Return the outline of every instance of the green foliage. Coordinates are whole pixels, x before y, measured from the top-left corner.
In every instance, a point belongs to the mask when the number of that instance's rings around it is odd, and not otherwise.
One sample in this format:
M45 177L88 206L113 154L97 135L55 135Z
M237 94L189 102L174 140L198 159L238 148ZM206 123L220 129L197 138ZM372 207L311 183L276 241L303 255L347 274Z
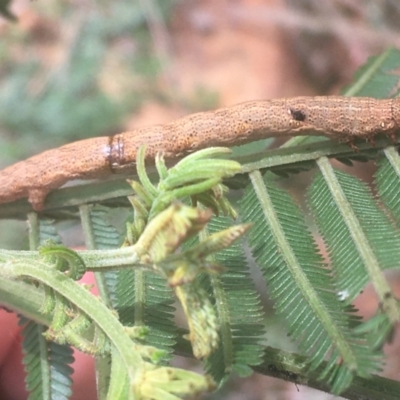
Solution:
M43 336L45 327L34 322L21 319L21 322L24 326L22 331L23 339L22 345L24 356L25 371L27 375L25 379L26 387L30 394L28 400L40 400L44 398L66 400L71 396L72 392L71 388L72 382L71 376L73 369L68 365L73 363L73 351L69 346L61 345L51 342L47 342Z
M394 147L385 149L385 157L381 158L378 165L379 167L375 175L375 181L377 190L380 198L384 203L387 209L392 215L392 221L395 222L398 229L400 222L400 198L398 195L400 188L400 162L398 153Z
M91 207L87 206L82 206L80 209L80 214L84 232L87 248L92 249L111 249L119 247L121 243L121 236L113 224L111 224L109 216L110 212L109 208L104 206L96 205ZM115 307L117 303L117 299L116 290L118 271L110 271L106 272L96 273L96 282L102 297L107 303Z
M29 393L29 400L51 398L68 399L72 393L71 387L72 383L71 377L73 370L70 365L74 362L72 347L67 344L58 344L45 338L46 327L36 322L21 316L19 322L23 327L21 332L22 338L23 361L25 368L26 376L25 380L27 389ZM39 243L43 243L51 241L54 243L61 243L61 240L54 225L54 221L44 219L39 221L31 215L30 219L31 225L31 237L35 236L39 239ZM65 314L64 303L54 301L54 291L49 287L45 285L45 301L42 305L41 312L45 313L49 313L54 310L54 321L64 320ZM36 244L31 242L31 246L34 248Z
M144 164L144 148L139 153L137 164L138 180L129 182L135 195L129 198L134 212L128 223L123 248L118 248L121 236L110 221L112 207L80 206L80 215L89 251L78 253L86 268L95 272L101 300L97 300L83 287L70 279L68 271L59 261L65 256L72 265L78 261L73 252L56 251L54 260L40 258L38 253L21 253L0 251L0 273L10 284L31 282L29 289L42 297L38 304L49 326L46 337L61 343L70 343L92 354L106 354L109 365L103 371L104 396L123 399L133 395L129 382L135 382L135 397L174 398L225 383L232 371L246 377L256 367L264 373L278 372L278 377L317 386L317 379L324 382L326 390L338 394L348 390L351 398L360 397L366 385L381 385L382 381L373 375L379 371L383 360L382 347L389 339L400 318L399 304L383 271L397 268L400 248L399 218L400 156L386 138L378 138L376 149L367 143L358 143L358 155L345 145L322 139L302 146L303 138L288 141L285 147L252 156L241 155L242 167L236 161L223 159L225 149L211 148L195 153L168 169L160 156L155 162L159 180L148 176ZM252 225L247 238L250 250L266 282L278 316L285 322L291 339L296 342L300 354L288 355L281 350L263 352L264 316L248 270L243 241L233 242L245 233L249 225L231 225L229 217L235 216ZM346 94L381 97L398 90L398 78L392 73L400 67L400 52L390 49L381 55L373 58L360 70ZM173 320L175 294L180 300L189 328L185 338L189 340L194 355L201 359L209 376L203 377L166 366L174 351L187 352ZM288 192L280 187L281 179L275 175L288 176L314 167L318 170L307 192L307 214L297 205ZM376 195L360 180L333 167L327 157L335 157L348 165L356 161L379 160L375 176ZM351 303L368 282L372 284L380 302L379 310L367 322L360 319ZM247 186L235 211L223 181L243 173L238 186ZM323 258L311 232L314 221L328 254L327 261ZM32 244L39 245L38 221L30 214ZM34 379L34 373L48 370L26 359L29 380ZM86 201L106 198L96 190ZM0 282L0 303L9 294ZM36 379L32 388L52 384ZM28 305L21 301L15 309L28 311ZM69 381L68 368L64 367L63 380ZM374 398L382 398L381 391L375 388ZM47 223L48 233L54 234L52 223ZM68 213L59 215L76 215L71 207Z
M216 382L223 383L233 371L241 376L246 376L252 373L251 366L257 365L261 362L262 350L262 338L264 334L263 317L259 296L255 289L247 266L247 262L243 250L243 243L237 242L229 247L215 254L214 258L215 262L225 267L226 271L221 275L213 275L208 278L203 276L202 285L209 294L216 306L217 317L221 327L220 332L220 340L218 348L205 360L205 369L212 375ZM213 219L208 226L209 233L213 233L229 227L232 223L228 217L219 217Z
M156 163L160 179L156 187L149 180L144 167L144 150L139 151L137 166L141 183L130 182L137 195L130 200L135 210L134 222L128 226L130 242L136 242L142 249L147 246L147 236L142 235L145 224L173 201L202 193L204 197L198 201L212 202L218 208L227 209L223 195L216 199L216 188L223 176L229 176L239 169L239 165L232 161L214 159L225 153L225 149L211 148L193 154L185 158L174 167L168 170L160 157ZM167 350L171 353L176 340L176 331L173 321L172 293L161 277L145 271L137 270L124 270L119 272L117 288L119 301L117 308L125 325L145 326L148 330L144 343ZM169 213L164 213L163 230L170 229L166 235L163 231L161 238L157 238L161 226L151 220L146 229L153 232L157 245L149 254L152 260L164 259L166 249L176 247L179 243L171 242L175 237L180 243L183 227L188 225L185 213L178 219L179 213L175 213L169 229ZM207 324L197 322L196 315L202 320L202 309L209 309L209 302L196 284L187 284L176 289L177 294L186 310L189 322L200 328ZM187 277L192 265L197 271L201 253L206 254L217 249L203 246L200 252L195 249L193 254L185 253L184 257L190 261L179 268L182 262L180 257L165 262L164 273L168 276L171 285L180 285L177 276ZM199 329L193 329L192 343L196 343L195 352L201 359L209 350L204 349L207 341L203 339L208 333L199 333ZM194 226L193 234L203 227L203 222ZM199 169L195 167L202 160L203 168ZM205 312L206 318L211 319L210 312ZM174 272L176 268L179 272L178 275ZM198 344L200 339L204 345ZM198 218L197 213L192 218Z
M46 218L42 218L39 220L36 214L30 213L28 216L30 227L30 248L33 250L37 249L41 245L43 245L47 242L51 242L56 245L60 245L62 242L61 238L58 233L57 229L55 225L55 220L50 219Z
M317 174L309 190L310 206L328 250L338 289L343 293L347 303L351 303L370 280L375 286L375 290L380 293L378 276L383 269L397 268L400 255L400 234L393 226L391 222L373 198L371 191L366 185L356 178L343 172L335 170L328 163L321 166L322 173ZM384 296L380 301L385 302Z
M176 201L183 197L203 195L202 199L212 203L218 209L232 211L221 187L222 179L233 175L240 168L237 162L215 158L225 153L227 149L211 148L191 155L168 171L161 157L156 162L161 179L157 187L151 183L144 169L144 150L140 152L138 163L140 182L132 185L138 190L132 202L143 211L134 213L134 222L128 226L131 233L121 250L94 250L78 253L48 240L30 260L28 254L13 254L13 262L1 265L0 272L4 277L27 280L42 290L44 298L39 310L49 318L49 328L42 334L41 339L55 342L61 345L69 344L86 353L108 359L111 364L102 364L100 376L110 384L102 383L101 392L108 396L133 398L134 393L140 398L160 398L168 393L174 398L174 394L196 393L214 388L213 379L177 369L160 367L158 363L167 361L176 335L172 319L172 295L166 284L172 287L181 303L188 319L190 340L194 355L199 358L208 357L217 345L219 325L212 305L206 293L195 281L199 273L216 274L222 270L209 265L209 256L228 247L246 232L248 225L233 226L215 233L180 253L175 253L185 241L204 229L213 214L208 210L187 206ZM101 241L105 238L115 245L119 238L112 225L105 220L107 208L81 206L80 212L88 248L108 247ZM87 270L95 271L103 301L95 300L86 287L73 283ZM35 213L30 213L32 246L36 245L40 223ZM100 272L105 268L122 268L126 269L109 279ZM193 168L193 162L200 160L204 163L204 169ZM30 376L42 367L38 364L31 369ZM217 168L219 172L216 178L209 178ZM56 234L46 223L47 232ZM115 311L126 314L121 319ZM129 315L124 308L133 308ZM130 270L130 266L144 269ZM155 272L161 274L155 280ZM126 271L131 275L121 275Z
M172 356L172 351L176 341L176 329L173 319L173 314L175 310L172 290L166 286L165 279L155 274L150 272L125 269L118 272L116 289L117 297L117 302L116 309L118 310L122 323L127 326L141 326L146 327L146 334L142 341L144 344L155 346L166 351L166 355L169 360Z
M397 96L398 91L398 76L393 72L398 68L399 60L399 51L392 48L390 48L381 54L370 58L367 63L356 72L353 79L353 83L344 89L343 92L346 96L372 96L376 98L385 98Z
M62 246L56 244L50 241L48 241L39 248L39 253L43 258L48 259L49 263L56 262L56 268L61 271L66 273L66 275L72 279L77 280L81 279L86 271L84 263L80 256L75 252Z
M316 369L328 356L328 364L320 377L328 377L334 393L340 393L349 385L355 370L361 376L368 376L379 367L377 355L367 347L365 337L355 335L352 329L351 318L344 304L338 301L331 275L324 262L299 210L286 193L275 186L269 174L263 179L257 171L251 174L251 182L242 201L241 214L246 221L254 221L254 228L250 234L250 244L254 255L267 281L277 312L283 315L289 327L289 334L298 340L300 350L309 356L310 369Z

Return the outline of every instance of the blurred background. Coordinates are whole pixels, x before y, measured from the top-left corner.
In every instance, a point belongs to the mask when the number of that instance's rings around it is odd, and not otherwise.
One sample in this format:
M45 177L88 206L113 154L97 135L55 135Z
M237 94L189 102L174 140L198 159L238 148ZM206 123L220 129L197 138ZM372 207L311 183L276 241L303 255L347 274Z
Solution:
M400 3L396 0L122 0L115 1L93 0L0 0L0 8L7 17L0 17L0 168L39 152L68 142L93 136L108 135L146 125L166 122L188 113L231 105L242 101L302 95L337 94L350 81L355 70L371 56L391 46L400 47ZM276 379L254 375L251 379L234 379L223 392L212 398L259 400L312 399L326 400L334 397L303 387L298 392L295 386ZM0 242L2 247L26 248L25 224L13 230L5 229L5 221L0 221ZM400 362L398 357L389 360L385 375L393 379L400 379ZM360 175L370 176L374 166L363 166ZM400 351L400 345L395 342L388 352L393 353ZM269 345L274 345L274 335L269 328ZM303 182L297 178L296 186Z

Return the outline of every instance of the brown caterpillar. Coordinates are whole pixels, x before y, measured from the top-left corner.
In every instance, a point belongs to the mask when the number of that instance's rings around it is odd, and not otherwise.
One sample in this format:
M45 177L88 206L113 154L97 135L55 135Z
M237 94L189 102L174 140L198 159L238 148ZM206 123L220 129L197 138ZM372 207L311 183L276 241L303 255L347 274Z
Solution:
M69 180L103 178L111 174L133 171L138 148L143 144L147 144L146 159L153 160L157 152L162 151L167 159L172 159L205 147L237 145L269 137L308 135L323 135L351 143L356 138L364 138L372 142L375 135L385 133L393 138L400 125L400 98L379 100L373 98L330 96L326 97L299 97L247 102L231 107L189 115L167 124L146 127L108 137L99 137L74 142L42 153L8 167L0 171L0 204L28 196L33 208L39 212L43 207L46 195L52 190L59 187Z

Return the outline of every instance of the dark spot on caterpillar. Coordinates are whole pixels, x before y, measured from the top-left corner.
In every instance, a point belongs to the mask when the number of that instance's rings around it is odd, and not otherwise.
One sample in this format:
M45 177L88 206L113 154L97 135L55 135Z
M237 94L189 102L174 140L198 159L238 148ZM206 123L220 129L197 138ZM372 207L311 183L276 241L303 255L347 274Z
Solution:
M384 299L387 300L391 298L392 297L392 293L390 292L386 292L384 295Z
M364 97L345 98L338 96L326 96L322 97L299 97L259 101L217 110L188 116L162 126L152 126L119 134L108 139L103 137L87 139L52 150L0 171L0 205L27 196L36 212L43 209L44 198L52 190L61 186L69 180L93 178L105 178L108 174L123 172L135 166L137 150L143 142L148 144L146 159L154 161L157 151L162 151L172 159L176 159L192 150L214 146L238 145L265 138L292 135L315 134L314 130L318 131L330 138L340 139L347 142L355 152L359 151L353 142L354 138L370 138L382 133L389 135L400 129L400 98L392 99L376 99ZM71 163L70 154L77 158L84 157L80 163ZM348 109L356 110L352 117L348 119ZM392 107L392 120L388 119L387 112ZM20 171L29 171L29 177ZM35 187L29 185L34 181Z
M294 120L299 121L305 121L306 117L306 115L303 111L299 110L290 109L290 112Z

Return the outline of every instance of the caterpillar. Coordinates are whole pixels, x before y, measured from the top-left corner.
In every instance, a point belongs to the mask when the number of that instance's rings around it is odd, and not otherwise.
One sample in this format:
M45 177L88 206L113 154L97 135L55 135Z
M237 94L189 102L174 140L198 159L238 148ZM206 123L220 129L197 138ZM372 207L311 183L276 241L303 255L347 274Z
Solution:
M153 160L157 152L163 152L165 159L173 159L202 148L213 146L230 146L270 137L282 137L304 135L323 135L350 143L356 138L363 138L370 141L378 134L384 133L393 138L400 125L400 98L390 99L377 99L364 97L321 96L319 97L297 97L246 102L230 107L192 114L163 125L145 127L107 137L98 137L77 141L42 153L8 167L0 171L0 204L27 196L34 210L39 211L43 209L46 196L52 190L61 186L69 180L104 178L112 174L134 172L137 150L142 145L146 145L146 160Z

